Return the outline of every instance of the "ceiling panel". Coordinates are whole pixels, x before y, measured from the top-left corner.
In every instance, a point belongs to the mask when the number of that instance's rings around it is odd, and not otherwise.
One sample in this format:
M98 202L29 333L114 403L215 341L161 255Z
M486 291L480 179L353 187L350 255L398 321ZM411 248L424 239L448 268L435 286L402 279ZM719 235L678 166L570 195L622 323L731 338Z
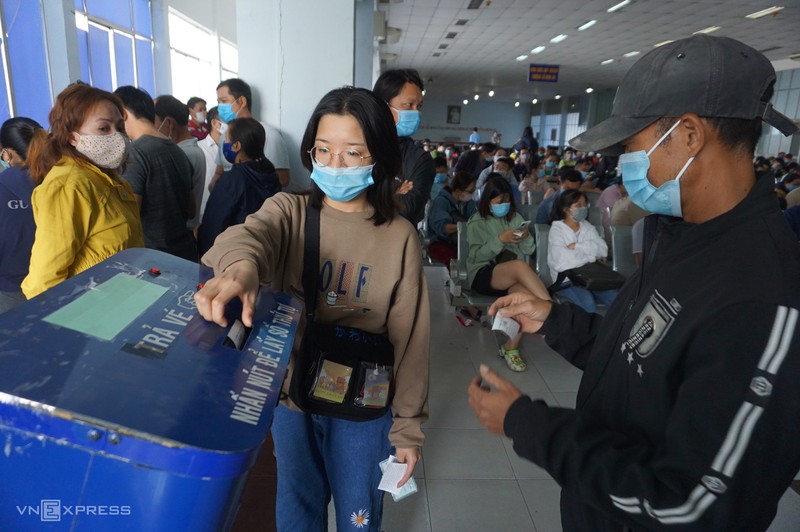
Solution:
M760 50L775 48L765 53L771 61L784 60L791 54L800 52L800 0L783 0L784 9L775 15L755 20L744 18L747 14L772 6L776 0L739 0L735 2L716 0L637 0L613 14L605 11L619 0L484 0L478 10L468 10L469 0L394 0L389 4L379 3L379 9L385 12L388 26L399 28L402 34L398 43L381 45L381 52L398 55L396 60L386 64L382 68L417 68L426 81L427 98L459 100L493 88L499 101L512 101L582 93L587 88L614 88L627 70L640 56L625 59L622 54L635 50L646 53L658 42L686 37L693 32L714 25L722 28L713 33L739 39ZM557 64L561 66L558 83L527 83L528 63ZM592 18L599 22L580 33L576 28ZM569 35L563 42L551 44L550 39L562 33ZM534 55L529 52L538 45L546 46L544 52ZM445 39L447 32L457 32L456 39ZM468 19L466 26L456 26L458 19ZM530 56L521 63L514 58L523 54ZM615 59L609 66L599 64L605 59Z

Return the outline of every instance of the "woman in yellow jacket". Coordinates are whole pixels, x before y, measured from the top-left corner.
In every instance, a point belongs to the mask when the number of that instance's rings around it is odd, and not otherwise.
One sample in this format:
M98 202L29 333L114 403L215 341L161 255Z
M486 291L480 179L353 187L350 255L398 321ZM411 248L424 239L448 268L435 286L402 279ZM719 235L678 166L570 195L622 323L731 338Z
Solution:
M144 246L138 204L128 183L121 179L117 172L126 159L128 141L124 134L123 109L121 101L111 93L83 84L75 84L64 90L59 96L49 116L52 131L47 135L43 130L31 143L28 159L30 174L38 185L34 190L31 200L36 227L29 272L22 284L22 291L29 299L126 248Z

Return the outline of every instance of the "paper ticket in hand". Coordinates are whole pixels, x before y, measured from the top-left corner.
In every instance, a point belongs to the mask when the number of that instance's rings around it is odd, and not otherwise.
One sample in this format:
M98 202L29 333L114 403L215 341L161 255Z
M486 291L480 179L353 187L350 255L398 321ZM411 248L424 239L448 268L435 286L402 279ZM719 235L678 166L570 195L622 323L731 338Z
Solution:
M501 316L498 312L495 316L492 327L492 330L500 331L510 338L514 338L519 333L520 327L519 323L510 318Z
M413 476L400 488L396 487L398 483L406 473L408 465L404 463L399 463L394 455L390 455L386 460L382 461L379 465L383 474L378 488L391 494L394 501L398 501L412 494L417 492L417 486Z

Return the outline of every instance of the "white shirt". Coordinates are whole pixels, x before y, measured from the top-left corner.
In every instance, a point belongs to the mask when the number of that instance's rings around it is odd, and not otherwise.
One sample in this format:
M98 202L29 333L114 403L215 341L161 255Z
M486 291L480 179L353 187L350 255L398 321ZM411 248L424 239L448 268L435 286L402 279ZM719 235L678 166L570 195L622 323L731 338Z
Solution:
M206 162L206 168L205 183L203 189L203 195L201 200L200 211L201 221L209 195L209 186L216 170L216 163L219 147L210 134L202 140L198 141L198 146L203 152Z
M609 252L606 242L598 233L596 228L586 220L580 222L579 229L576 233L563 221L553 221L549 234L548 245L548 265L554 278L560 272L582 266L587 263L596 261L598 257L605 258ZM572 243L576 244L574 250L566 247Z
M200 210L201 206L204 187L204 180L207 175L207 163L203 151L199 148L199 144L196 138L192 137L178 143L178 146L183 150L190 162L192 169L192 191L195 201L195 216L191 219L187 221L187 227L192 230L199 225L201 218L201 214Z

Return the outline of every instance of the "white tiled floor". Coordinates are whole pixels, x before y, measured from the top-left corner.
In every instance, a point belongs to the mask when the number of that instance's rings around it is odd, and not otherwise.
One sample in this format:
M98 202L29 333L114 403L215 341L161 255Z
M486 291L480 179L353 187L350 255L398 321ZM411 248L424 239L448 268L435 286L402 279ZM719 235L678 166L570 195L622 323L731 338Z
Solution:
M431 305L430 393L430 419L424 427L427 440L423 450L424 460L414 473L420 490L417 494L396 503L387 495L385 499L383 529L389 532L465 532L479 531L548 532L560 531L559 487L542 468L516 457L509 439L492 435L481 427L467 404L466 387L482 362L490 365L528 394L565 407L574 406L581 373L547 347L539 337L530 336L522 342L522 353L528 363L527 372L513 374L496 354L495 342L489 329L478 326L464 328L456 321L445 286L446 272L444 268L427 268ZM790 490L784 498L770 532L800 532L800 496Z

